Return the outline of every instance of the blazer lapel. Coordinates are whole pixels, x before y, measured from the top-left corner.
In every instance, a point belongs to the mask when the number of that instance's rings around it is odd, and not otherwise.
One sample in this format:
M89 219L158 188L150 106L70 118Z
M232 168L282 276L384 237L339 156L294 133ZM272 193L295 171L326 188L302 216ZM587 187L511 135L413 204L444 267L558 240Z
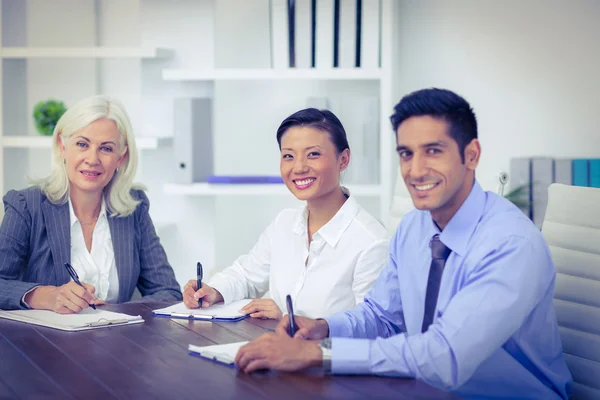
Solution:
M123 218L121 217L108 217L115 260L119 282L119 302L124 302L129 300L130 296L130 288L137 282L131 282L133 278L131 272L131 268L133 261L131 259L133 252L133 241L131 235L131 230L129 227L131 216Z
M54 272L56 279L56 284L63 285L71 279L63 263L71 261L70 215L68 202L62 205L55 205L46 199L41 205L43 215L50 249L54 263ZM49 279L50 274L46 275Z

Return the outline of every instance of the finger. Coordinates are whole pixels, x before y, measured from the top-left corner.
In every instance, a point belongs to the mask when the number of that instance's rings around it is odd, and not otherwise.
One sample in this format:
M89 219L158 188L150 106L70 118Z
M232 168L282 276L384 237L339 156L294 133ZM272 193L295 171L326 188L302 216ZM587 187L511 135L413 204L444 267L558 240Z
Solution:
M252 313L250 315L251 318L269 318L264 311L260 311Z
M275 330L276 334L282 334L289 335L289 319L288 315L285 315L280 321Z
M94 301L94 296L85 288L73 283L66 288L69 294L69 292L88 303L88 304ZM74 296L69 296L70 298Z
M107 303L107 302L103 300L97 299L96 299L94 303L94 305L99 306L108 304Z
M270 364L268 360L263 358L264 359L257 359L250 361L243 371L246 373L250 373L259 370L264 369L268 369L270 368Z
M82 284L87 291L91 294L93 295L95 293L96 289L93 285L88 284L84 282L82 282Z
M310 333L308 329L304 328L300 328L302 329L297 330L293 338L296 339L306 340L310 337Z
M189 280L186 285L187 286L188 286L194 291L198 290L197 284L197 280Z
M79 313L83 309L88 307L89 305L80 299L81 298L72 299L68 297L64 297L59 300L63 307L64 307L71 311L71 313ZM84 304L82 304L76 303L76 301L79 301Z

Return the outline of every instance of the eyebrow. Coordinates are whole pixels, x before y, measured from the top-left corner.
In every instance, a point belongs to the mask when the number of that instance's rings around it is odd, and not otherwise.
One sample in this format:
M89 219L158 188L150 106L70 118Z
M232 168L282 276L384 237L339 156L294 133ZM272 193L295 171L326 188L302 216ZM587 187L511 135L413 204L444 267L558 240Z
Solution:
M305 148L304 150L317 149L321 149L321 146L317 145L313 145L315 146L310 146ZM283 148L280 150L294 151L293 149L289 148Z
M447 147L447 143L443 141L433 141L435 142L431 142L420 145L419 147L423 148L440 147ZM395 148L397 152L408 150L410 150L407 146L403 145L399 145Z
M101 145L111 144L115 146L117 144L112 141L104 141L106 142L102 142ZM88 142L91 142L90 139L84 136L83 136L80 135L75 138L79 138L83 139Z

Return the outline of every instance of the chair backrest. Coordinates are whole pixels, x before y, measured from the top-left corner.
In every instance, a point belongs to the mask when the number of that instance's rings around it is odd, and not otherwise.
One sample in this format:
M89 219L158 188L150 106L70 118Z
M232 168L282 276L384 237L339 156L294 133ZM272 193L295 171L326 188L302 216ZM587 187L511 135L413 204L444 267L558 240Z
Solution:
M565 359L574 379L574 399L600 399L600 189L553 184L549 188L549 200L542 228L542 232L549 246L557 273L554 300Z

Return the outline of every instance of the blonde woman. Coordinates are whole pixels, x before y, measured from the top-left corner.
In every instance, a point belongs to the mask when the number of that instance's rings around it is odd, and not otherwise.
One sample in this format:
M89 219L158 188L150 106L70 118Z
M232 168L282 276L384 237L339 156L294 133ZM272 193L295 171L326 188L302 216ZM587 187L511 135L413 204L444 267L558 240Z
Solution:
M114 99L104 96L95 96L84 99L68 109L58 122L53 135L53 161L51 174L31 187L17 191L11 190L4 197L5 215L0 228L0 309L46 309L61 313L77 313L93 304L118 303L130 301L134 290L138 288L145 300L162 301L174 301L183 299L179 287L149 215L149 201L143 191L132 184L137 168L137 152L129 118L122 104ZM84 286L77 285L69 275L65 263L70 263Z

